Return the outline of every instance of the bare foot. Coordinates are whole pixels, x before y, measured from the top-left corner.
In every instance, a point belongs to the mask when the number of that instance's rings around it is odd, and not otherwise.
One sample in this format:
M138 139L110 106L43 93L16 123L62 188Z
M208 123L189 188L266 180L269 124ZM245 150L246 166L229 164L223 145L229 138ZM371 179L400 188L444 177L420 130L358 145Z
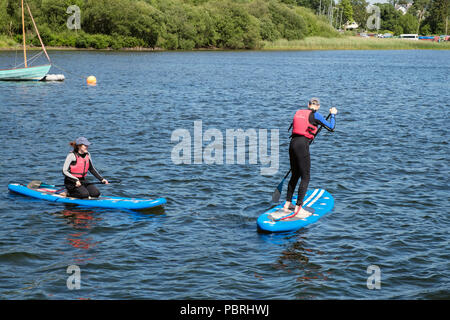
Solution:
M301 218L306 218L310 216L311 214L310 212L302 208L299 208L301 209L297 212L296 217Z
M293 206L291 202L286 202L286 203L283 208L284 212L289 212L293 211L295 207Z

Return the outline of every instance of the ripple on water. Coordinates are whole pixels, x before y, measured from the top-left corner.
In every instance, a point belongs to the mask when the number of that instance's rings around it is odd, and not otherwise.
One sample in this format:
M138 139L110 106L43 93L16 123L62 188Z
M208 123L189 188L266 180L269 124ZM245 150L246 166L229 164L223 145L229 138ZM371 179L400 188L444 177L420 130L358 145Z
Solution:
M82 134L94 143L90 149L97 168L109 180L117 179L122 182L100 187L102 194L167 199L166 207L138 213L120 210L86 209L33 200L3 191L0 195L0 260L2 264L1 298L12 299L393 299L445 299L449 297L448 264L448 163L448 133L446 117L436 117L431 126L426 106L433 105L434 114L445 114L445 98L449 92L447 52L421 51L219 52L141 53L52 52L52 59L79 73L90 73L92 64L97 66L98 86L89 88L77 78L68 77L64 83L0 83L0 140L7 141L0 150L0 186L13 181L25 183L35 179L57 184L62 184L61 168L71 140ZM256 228L257 216L273 206L270 196L288 169L289 126L296 109L317 94L321 98L323 115L331 105L339 108L336 131L331 134L323 130L312 148L311 188L326 188L335 198L335 209L317 223L299 232L277 235L258 234ZM194 121L202 121L202 130L215 129L225 137L227 129L279 129L278 172L272 176L262 176L260 156L257 164L226 163L226 144L222 164L194 164ZM192 164L174 164L172 134L177 129L189 131L191 147L186 150ZM66 289L67 267L73 263L81 266L82 288L76 292ZM380 266L382 290L369 290L366 285L369 265ZM15 58L13 52L1 52L0 66ZM203 147L211 143L204 138Z

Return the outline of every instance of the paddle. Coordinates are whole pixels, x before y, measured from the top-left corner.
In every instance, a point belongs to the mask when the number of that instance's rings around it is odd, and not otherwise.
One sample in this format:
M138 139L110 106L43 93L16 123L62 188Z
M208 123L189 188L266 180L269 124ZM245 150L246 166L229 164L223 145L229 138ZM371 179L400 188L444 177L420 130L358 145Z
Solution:
M28 189L29 188L32 189L36 189L42 187L62 187L66 186L64 184L60 185L52 185L46 184L41 181L37 180L34 180L27 184ZM118 180L113 180L115 181L107 181L110 183L119 183L122 181ZM92 182L88 184L104 184L101 182Z
M272 202L278 202L280 198L283 187L283 185L285 180L291 172L291 169L289 169L289 170L277 187L275 191L273 192L272 197Z
M288 176L291 172L291 169L289 169L289 170L277 187L273 193L272 196L272 202L278 202L280 198L282 191L284 182ZM323 125L321 125L317 131L314 136L316 137L322 129L323 127ZM326 117L326 121L327 120L331 117L331 113ZM310 141L310 145L314 140L316 139L314 139Z

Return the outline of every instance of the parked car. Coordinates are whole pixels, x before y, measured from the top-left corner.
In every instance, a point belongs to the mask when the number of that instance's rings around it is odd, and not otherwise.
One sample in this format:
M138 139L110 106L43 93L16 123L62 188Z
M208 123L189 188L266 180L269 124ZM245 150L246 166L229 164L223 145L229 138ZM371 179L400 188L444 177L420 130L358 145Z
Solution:
M414 40L419 40L419 38L418 34L401 34L400 37L401 39Z

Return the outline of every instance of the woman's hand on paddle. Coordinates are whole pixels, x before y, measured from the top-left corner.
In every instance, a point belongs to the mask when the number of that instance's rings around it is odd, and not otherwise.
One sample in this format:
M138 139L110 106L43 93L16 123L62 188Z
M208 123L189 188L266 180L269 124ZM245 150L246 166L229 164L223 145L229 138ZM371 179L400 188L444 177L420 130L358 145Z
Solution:
M331 107L333 108L330 108L329 112L332 114L336 115L338 111L335 107Z
M109 182L105 179L104 178L101 182L104 184L109 184Z
M81 185L81 183L78 179L75 184L76 187L80 187Z

